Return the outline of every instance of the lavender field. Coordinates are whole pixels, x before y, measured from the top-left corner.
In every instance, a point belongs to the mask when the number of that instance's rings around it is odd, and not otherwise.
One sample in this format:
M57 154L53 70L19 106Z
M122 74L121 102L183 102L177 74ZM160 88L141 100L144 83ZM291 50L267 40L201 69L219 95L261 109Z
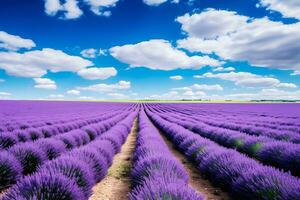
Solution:
M0 101L0 200L114 200L124 199L135 200L193 200L212 199L263 200L300 200L300 104L198 103L114 103L94 102Z

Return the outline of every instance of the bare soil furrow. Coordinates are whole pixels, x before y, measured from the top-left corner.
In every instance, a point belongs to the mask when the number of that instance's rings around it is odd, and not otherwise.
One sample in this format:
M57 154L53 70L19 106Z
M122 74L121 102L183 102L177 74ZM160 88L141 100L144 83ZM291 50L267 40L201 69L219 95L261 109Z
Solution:
M137 119L136 119L132 128L131 132L128 136L126 141L122 147L121 152L117 154L114 158L112 166L109 168L108 175L100 182L93 188L93 194L90 198L90 200L127 200L127 195L130 191L131 181L130 176L130 172L132 163L131 160L133 151L134 151L138 126Z

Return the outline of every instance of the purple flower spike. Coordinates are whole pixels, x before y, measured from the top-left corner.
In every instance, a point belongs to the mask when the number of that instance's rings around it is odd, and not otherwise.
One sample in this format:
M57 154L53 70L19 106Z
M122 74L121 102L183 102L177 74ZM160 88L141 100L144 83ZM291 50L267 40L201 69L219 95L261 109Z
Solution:
M17 159L12 155L6 152L0 152L0 191L1 191L6 188L15 183L22 175L22 169L21 165Z
M40 172L34 175L24 178L23 181L12 187L5 195L2 200L81 200L85 199L82 191L80 190L75 182L60 174L50 174L47 172Z

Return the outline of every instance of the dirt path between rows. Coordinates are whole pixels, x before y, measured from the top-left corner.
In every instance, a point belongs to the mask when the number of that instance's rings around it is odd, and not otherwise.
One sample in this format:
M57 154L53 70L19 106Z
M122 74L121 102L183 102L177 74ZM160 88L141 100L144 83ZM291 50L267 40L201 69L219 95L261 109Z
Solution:
M134 122L131 132L128 136L126 141L123 145L120 153L119 153L114 157L112 166L109 168L108 175L100 182L93 188L93 194L89 200L127 200L127 195L130 191L131 182L130 178L131 162L132 154L135 148L136 136L138 127L137 118Z
M167 145L175 157L182 163L189 175L189 184L191 187L205 196L205 200L231 200L231 199L227 193L223 191L219 188L215 187L207 180L202 177L198 169L190 161L186 159L184 155L176 149L175 148L171 142L165 137L163 133L161 133L161 135Z

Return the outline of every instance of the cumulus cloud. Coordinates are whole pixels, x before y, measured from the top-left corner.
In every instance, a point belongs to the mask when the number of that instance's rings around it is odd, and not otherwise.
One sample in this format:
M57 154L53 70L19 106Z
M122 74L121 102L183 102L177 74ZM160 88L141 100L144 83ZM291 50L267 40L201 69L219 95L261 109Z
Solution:
M176 19L182 26L182 30L186 32L188 36L187 38L177 41L178 47L187 49L192 52L201 52L206 54L210 54L214 53L223 59L228 60L246 61L255 66L266 67L287 70L300 70L300 23L286 24L279 22L272 21L267 18L261 18L253 19L246 16L239 15L234 12L211 9L191 16L187 14ZM205 20L204 16L211 16L217 20L211 22L210 18Z
M170 100L175 100L186 99L195 100L199 99L206 100L300 100L300 90L292 91L287 91L275 88L269 88L267 89L263 89L254 93L239 93L223 95L213 94L206 94L205 92L201 91L184 90L180 91L171 91L161 94L157 94L146 97L146 99Z
M230 99L237 100L235 99L244 100L300 100L300 90L294 91L286 91L278 89L262 89L261 91L254 93L240 93L227 95L226 94L225 99Z
M198 99L204 99L208 98L208 96L205 92L201 91L194 91L188 90L190 91L184 91L180 92L176 91L171 91L161 94L157 94L151 95L145 98L147 99L164 100L174 100L189 99L193 100Z
M37 78L42 76L46 74L48 70L52 72L60 72L65 71L76 72L86 67L94 65L93 63L80 57L76 56L72 56L67 54L60 50L56 50L48 48L45 48L41 50L28 51L24 53L8 52L0 52L0 69L4 69L7 74L22 77L30 77Z
M65 11L66 11L64 16L66 20L67 19L74 19L78 18L83 14L82 10L78 7L78 1L74 0L66 0L65 4L62 5Z
M78 75L79 75L84 78L87 79L91 80L95 80L99 79L100 80L104 80L117 75L117 71L114 67L110 67L102 68L93 67L91 68L86 68L79 71L78 70Z
M79 3L78 0L67 0L62 4L63 3L59 0L45 0L45 10L46 14L51 15L49 16L54 16L61 12L63 13L63 16L59 18L64 19L75 19L80 17L83 13L81 9L79 8L78 3Z
M112 98L115 99L126 99L129 97L127 95L120 93L108 93L107 95Z
M55 16L60 13L63 15L59 18L61 19L76 19L83 15L83 12L79 6L79 4L79 0L64 0L66 1L58 0L45 0L45 13L51 16ZM89 6L91 11L95 14L101 16L109 17L111 15L111 11L107 10L108 9L115 6L116 4L119 0L82 0L80 4L85 4Z
M213 59L207 56L189 56L184 52L177 49L172 46L168 41L164 40L155 39L155 40L144 41L136 44L130 44L122 46L116 46L111 48L110 51L111 55L122 62L129 64L131 68L138 67L146 67L152 69L163 70L186 69L198 69L204 66L219 66L222 64L217 60Z
M47 78L34 78L35 83L36 83L34 87L37 88L42 89L46 89L55 90L57 87L55 81L52 80Z
M33 41L29 39L25 39L21 37L16 35L12 35L5 32L4 31L0 31L0 49L5 49L13 51L16 51L22 48L29 49L30 49L36 46L36 45Z
M222 91L223 89L223 87L221 85L217 84L212 85L202 84L193 84L193 85L185 87L173 88L172 90L184 91L197 90L216 91Z
M199 78L218 78L220 79L234 82L236 86L255 87L281 87L290 88L294 88L298 87L294 84L290 83L281 83L278 79L270 77L263 76L247 72L236 72L222 73L214 74L209 72L199 76Z
M180 99L179 94L177 91L171 91L161 94L154 94L147 97L144 98L146 99L162 100L169 100Z
M91 49L85 49L80 52L81 55L86 58L95 58L97 53L97 50L93 48L89 48Z
M81 96L77 99L82 100L87 100L85 101L93 100L97 100L93 97L89 96Z
M45 0L45 11L47 14L52 16L56 14L61 8L60 0Z
M201 78L205 78L201 75L194 75L193 78L197 78L200 79Z
M300 20L300 1L296 0L260 0L260 6L266 7L268 10L280 12L284 17L295 18Z
M68 89L67 94L74 95L80 95L80 91L78 90L69 90Z
M184 78L182 76L178 75L174 76L170 76L169 78L172 80L182 80Z
M96 58L98 56L105 56L107 55L107 51L104 49L98 49L100 50L93 48L88 48L90 49L85 49L80 52L81 55L86 58Z
M211 38L215 38L221 35L226 35L235 31L239 28L240 25L247 22L248 18L243 16L238 16L236 12L226 11L221 10L217 11L213 9L209 9L199 14L195 14L191 15L187 14L176 19L177 22L181 23L182 27L182 30L186 32L190 37Z
M213 85L201 84L202 85L198 84L195 84L191 86L192 89L199 90L209 90L222 91L223 89L223 87L218 84Z
M130 89L131 86L131 82L129 81L124 81L122 80L117 83L113 84L106 84L100 83L102 84L96 84L85 87L79 87L76 89L81 90L82 90L98 92L110 92L118 90L125 90Z
M107 10L108 8L116 6L116 5L119 0L84 0L90 7L92 12L96 14L96 15L105 16L107 17L111 15L111 12Z
M216 67L218 68L214 68L213 71L218 72L224 72L231 71L235 71L235 68L231 67Z
M275 87L285 88L289 88L293 89L298 87L298 86L292 83L280 83Z

